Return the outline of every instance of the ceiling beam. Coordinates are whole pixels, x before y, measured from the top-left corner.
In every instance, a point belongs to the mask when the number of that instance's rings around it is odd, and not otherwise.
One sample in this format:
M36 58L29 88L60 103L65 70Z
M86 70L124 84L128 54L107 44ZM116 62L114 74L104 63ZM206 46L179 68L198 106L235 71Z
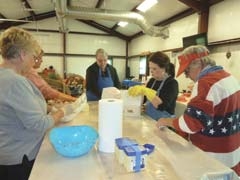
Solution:
M32 9L31 11L32 8L28 2L27 0L21 0L21 1L25 7L25 8L29 10L30 11L28 11L33 18L34 20L36 15L35 13Z
M36 15L36 20L42 20L47 18L56 17L56 12L54 11L48 11L50 12L43 13Z
M72 34L85 35L100 36L112 36L112 35L104 33L97 33L83 32L73 31L69 31L68 34ZM24 28L25 30L33 32L37 32L50 33L59 33L59 30L42 29L31 28Z
M207 11L203 11L199 13L198 29L198 33L201 33L208 32L208 28L209 14L209 7Z
M200 33L207 32L208 30L209 11L209 9L210 5L208 0L202 0L198 1L192 0L177 0L183 3L193 9L197 12L198 12L199 16L198 27L198 33Z
M0 18L5 19L7 18L1 13L0 14Z
M18 19L20 20L24 20L35 21L42 20L48 18L55 17L56 15L55 11L52 11L48 12L36 15L34 20L32 16L31 16L24 18ZM25 24L28 22L14 22L10 21L12 22L5 22L1 23L0 30L6 29L12 26L16 26Z
M209 4L210 6L218 3L223 1L225 0L210 0Z
M114 26L112 26L111 30L116 30L119 26L117 22Z
M179 1L193 9L197 12L201 12L205 10L208 10L206 9L213 5L221 2L225 0L198 0L200 1L192 0L177 0Z
M100 8L102 5L104 1L105 0L98 0L97 4L96 4L95 8Z
M208 6L206 7L205 5L207 4L200 2L202 1L190 0L177 0L179 1L193 9L197 12L207 11L206 10L210 7Z
M199 15L198 29L198 33L201 33L208 32L208 28L209 14L210 5L208 0L201 0L202 6L203 6L207 8L200 12L199 13L200 17Z
M124 40L129 41L130 41L129 37L122 34L116 31L114 31L108 28L107 27L97 23L95 21L89 20L83 20L77 19L77 20L93 27L103 31L107 33L117 37Z

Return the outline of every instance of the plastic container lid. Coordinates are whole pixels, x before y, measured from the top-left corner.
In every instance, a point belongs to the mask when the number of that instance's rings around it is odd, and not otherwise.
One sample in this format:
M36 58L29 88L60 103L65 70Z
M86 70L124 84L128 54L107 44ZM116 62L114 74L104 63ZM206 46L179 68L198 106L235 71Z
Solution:
M127 138L119 138L115 139L115 142L118 148L122 150L124 149L122 148L129 146L138 145L138 143L134 140Z
M127 156L136 156L136 155L139 151L141 155L143 155L147 154L147 149L146 149L142 146L136 145L132 145L134 146L128 146L123 148L123 149Z

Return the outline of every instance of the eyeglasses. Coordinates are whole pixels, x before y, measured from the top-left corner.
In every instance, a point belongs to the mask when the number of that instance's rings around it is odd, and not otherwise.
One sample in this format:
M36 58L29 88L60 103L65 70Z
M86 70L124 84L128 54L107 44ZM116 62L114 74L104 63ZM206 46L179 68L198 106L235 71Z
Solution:
M199 58L199 61L196 60L198 59L194 60L194 62L193 62L184 70L184 74L187 76L189 76L190 70L194 68L194 69L197 68L203 68L203 63Z
M42 55L38 55L40 56L34 56L34 60L36 61L40 61L42 59Z

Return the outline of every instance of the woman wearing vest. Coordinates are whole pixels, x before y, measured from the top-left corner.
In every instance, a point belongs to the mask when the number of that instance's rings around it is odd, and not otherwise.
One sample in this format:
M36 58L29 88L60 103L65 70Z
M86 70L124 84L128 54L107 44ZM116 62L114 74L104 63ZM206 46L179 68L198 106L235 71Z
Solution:
M100 99L101 97L102 92L103 88L110 87L114 87L119 88L121 87L119 79L117 73L116 69L111 65L107 63L108 56L104 49L98 49L96 52L96 62L89 66L86 71L86 90L87 100L90 101L96 101Z
M140 95L145 95L145 110L148 115L155 120L165 117L174 117L177 95L178 97L178 82L174 78L175 75L174 66L170 61L169 57L165 54L159 51L152 54L148 59L149 67L152 77L145 86L138 85L132 87L128 89L129 95L135 96Z

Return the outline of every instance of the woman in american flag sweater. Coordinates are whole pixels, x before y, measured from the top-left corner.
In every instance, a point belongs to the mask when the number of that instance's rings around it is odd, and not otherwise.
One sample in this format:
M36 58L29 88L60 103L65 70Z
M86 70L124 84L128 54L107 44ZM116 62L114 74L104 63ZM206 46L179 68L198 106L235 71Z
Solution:
M236 78L227 72L220 66L216 66L214 61L209 57L209 52L207 48L198 44L197 46L191 46L185 49L178 57L180 65L177 76L184 72L187 78L189 78L195 82L192 93L191 98L183 115L178 118L162 118L158 120L157 125L158 127L163 126L169 126L174 128L182 134L185 133L188 135L188 139L195 145L212 156L231 168L240 176L240 99L240 85Z

